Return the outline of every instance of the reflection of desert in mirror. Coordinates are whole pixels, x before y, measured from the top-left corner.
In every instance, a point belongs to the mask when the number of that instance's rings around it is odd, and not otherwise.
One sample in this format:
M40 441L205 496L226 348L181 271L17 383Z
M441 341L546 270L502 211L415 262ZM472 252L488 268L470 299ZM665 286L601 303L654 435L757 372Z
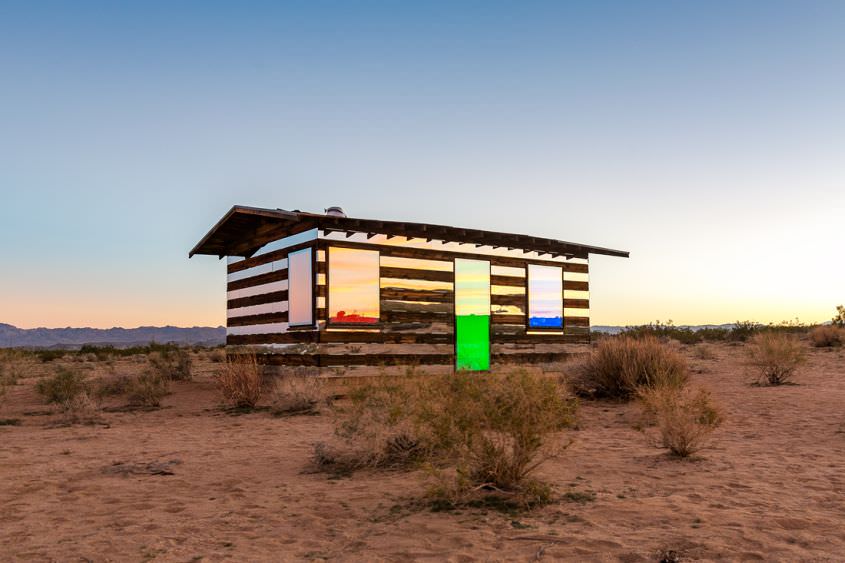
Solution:
M845 168L845 3L825 0L798 2L497 2L111 2L5 2L0 15L0 561L239 562L572 561L576 562L841 561L845 552Z

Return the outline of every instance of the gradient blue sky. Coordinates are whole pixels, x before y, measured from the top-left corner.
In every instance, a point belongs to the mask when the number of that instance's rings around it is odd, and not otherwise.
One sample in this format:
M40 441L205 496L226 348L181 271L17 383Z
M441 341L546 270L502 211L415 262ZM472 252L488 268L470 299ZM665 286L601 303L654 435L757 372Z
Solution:
M206 325L224 323L224 265L209 256L187 260L187 251L233 203L312 210L340 204L353 216L432 222L527 233L631 250L631 260L596 257L592 262L593 324L630 324L670 318L679 323L828 319L845 295L845 2L288 2L152 2L0 2L0 321L22 326Z

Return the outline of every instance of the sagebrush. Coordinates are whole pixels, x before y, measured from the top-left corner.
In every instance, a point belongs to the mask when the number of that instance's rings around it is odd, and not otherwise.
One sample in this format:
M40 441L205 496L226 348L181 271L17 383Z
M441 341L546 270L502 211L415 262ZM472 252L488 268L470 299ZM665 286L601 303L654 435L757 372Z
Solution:
M681 387L688 381L688 368L686 360L679 352L652 336L637 338L626 336L604 338L583 362L574 367L573 382L579 391L599 397L627 400L633 399L640 387Z
M799 340L788 334L765 332L756 335L750 339L747 353L748 357L748 363L756 378L757 382L770 385L779 385L789 382L795 375L798 369L805 362L805 349Z
M473 495L495 491L523 504L530 504L547 500L550 488L536 481L530 475L554 451L549 442L550 435L574 423L577 403L555 379L523 370L513 370L505 373L482 375L464 372L420 378L395 377L364 385L351 392L351 404L342 414L336 431L348 448L333 452L323 443L315 451L318 460L331 466L340 460L348 470L363 466L393 467L426 464L437 481L431 492L436 498L452 503L464 502Z
M317 414L321 408L330 404L332 396L327 390L322 382L315 377L286 374L275 381L270 396L271 411L278 416L284 416L302 414Z
M169 379L156 370L152 369L147 369L135 377L128 380L126 384L126 391L127 399L130 405L140 407L159 407L163 398L169 394Z
M150 353L148 357L149 365L151 369L159 374L163 378L173 381L190 381L192 378L192 360L190 354L187 350L179 348L172 348Z
M838 347L845 344L845 329L835 325L822 325L816 327L811 331L810 336L811 343L816 347Z
M45 377L39 380L36 385L36 391L43 396L47 403L63 405L71 402L79 395L83 393L89 393L90 389L90 385L86 378L85 374L75 369L62 366L56 369L54 375Z
M662 447L668 448L673 455L680 457L687 457L709 445L708 440L711 434L721 423L723 419L722 411L714 402L709 392L705 388L679 387L641 388L637 394L642 402L645 418L655 424L659 434L659 442Z
M255 354L243 353L231 357L221 366L216 376L216 381L224 402L231 407L238 408L254 408L260 400L263 390L263 367L259 364Z

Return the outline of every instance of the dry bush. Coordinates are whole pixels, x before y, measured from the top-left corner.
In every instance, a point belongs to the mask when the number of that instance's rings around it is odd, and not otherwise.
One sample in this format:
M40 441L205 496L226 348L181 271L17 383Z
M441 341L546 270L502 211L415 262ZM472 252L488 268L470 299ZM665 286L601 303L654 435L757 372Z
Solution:
M219 348L215 348L217 349L210 350L207 355L208 359L213 363L222 363L226 361L226 354L224 350Z
M716 354L711 345L705 344L696 344L692 349L692 353L695 358L701 360L713 360L717 358Z
M278 416L286 416L302 414L317 414L321 407L329 405L332 397L326 390L322 382L313 376L284 375L275 382L270 399L272 413Z
M713 430L721 424L723 417L720 410L714 403L708 391L703 388L694 389L687 387L681 388L660 387L639 389L638 396L642 402L645 418L656 425L660 437L659 441L662 447L668 448L673 455L680 457L687 457L708 445L708 440Z
M686 361L680 353L651 336L636 338L622 336L602 339L584 362L575 367L573 385L581 392L599 397L629 400L633 398L640 387L682 387L688 379L688 369Z
M839 327L834 325L822 325L814 328L810 334L810 339L814 347L837 347L845 344L845 329Z
M550 488L530 477L536 468L554 452L548 442L551 434L573 424L577 405L555 379L523 370L515 370L504 373L484 375L463 373L415 378L397 377L362 386L350 393L351 405L344 413L336 431L347 448L333 448L321 443L315 451L315 460L334 469L340 464L349 470L364 466L399 467L424 463L429 465L438 482L430 491L436 500L456 504L470 501L476 496L494 491L519 504L534 504L549 499Z
M62 402L60 405L62 413L61 416L61 424L93 424L100 422L101 418L97 404L91 397L87 391L82 391L66 401Z
M764 332L756 335L750 339L748 350L749 365L754 372L759 383L771 385L778 385L786 383L794 376L798 368L805 360L805 349L797 339L787 334L770 332Z
M45 377L39 380L36 385L36 391L43 396L47 403L52 403L61 405L67 404L75 399L78 395L89 392L90 386L83 373L74 368L58 367L53 376Z
M128 402L131 406L142 407L159 407L163 398L169 394L169 380L158 371L151 369L146 369L134 378L127 380L126 393Z
M98 380L94 386L93 394L96 398L101 399L108 397L119 396L127 393L132 383L132 378L125 375L120 376L106 377Z
M192 362L190 354L187 350L178 348L163 350L149 354L148 359L150 367L164 378L173 381L190 381L192 378Z
M250 409L255 407L261 397L263 389L263 368L258 362L255 354L239 354L229 359L221 368L216 375L217 384L226 404L235 408Z

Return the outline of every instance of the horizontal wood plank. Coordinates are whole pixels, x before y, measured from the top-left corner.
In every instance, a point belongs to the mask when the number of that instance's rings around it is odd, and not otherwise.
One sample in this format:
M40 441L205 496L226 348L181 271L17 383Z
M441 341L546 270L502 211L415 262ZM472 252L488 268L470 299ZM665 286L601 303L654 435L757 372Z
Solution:
M231 291L278 281L287 280L288 278L288 273L287 269L275 271L227 283L227 291Z
M227 309L232 309L249 306L263 304L285 301L288 299L288 291L286 290L280 291L272 292L246 297L228 300L227 305Z

